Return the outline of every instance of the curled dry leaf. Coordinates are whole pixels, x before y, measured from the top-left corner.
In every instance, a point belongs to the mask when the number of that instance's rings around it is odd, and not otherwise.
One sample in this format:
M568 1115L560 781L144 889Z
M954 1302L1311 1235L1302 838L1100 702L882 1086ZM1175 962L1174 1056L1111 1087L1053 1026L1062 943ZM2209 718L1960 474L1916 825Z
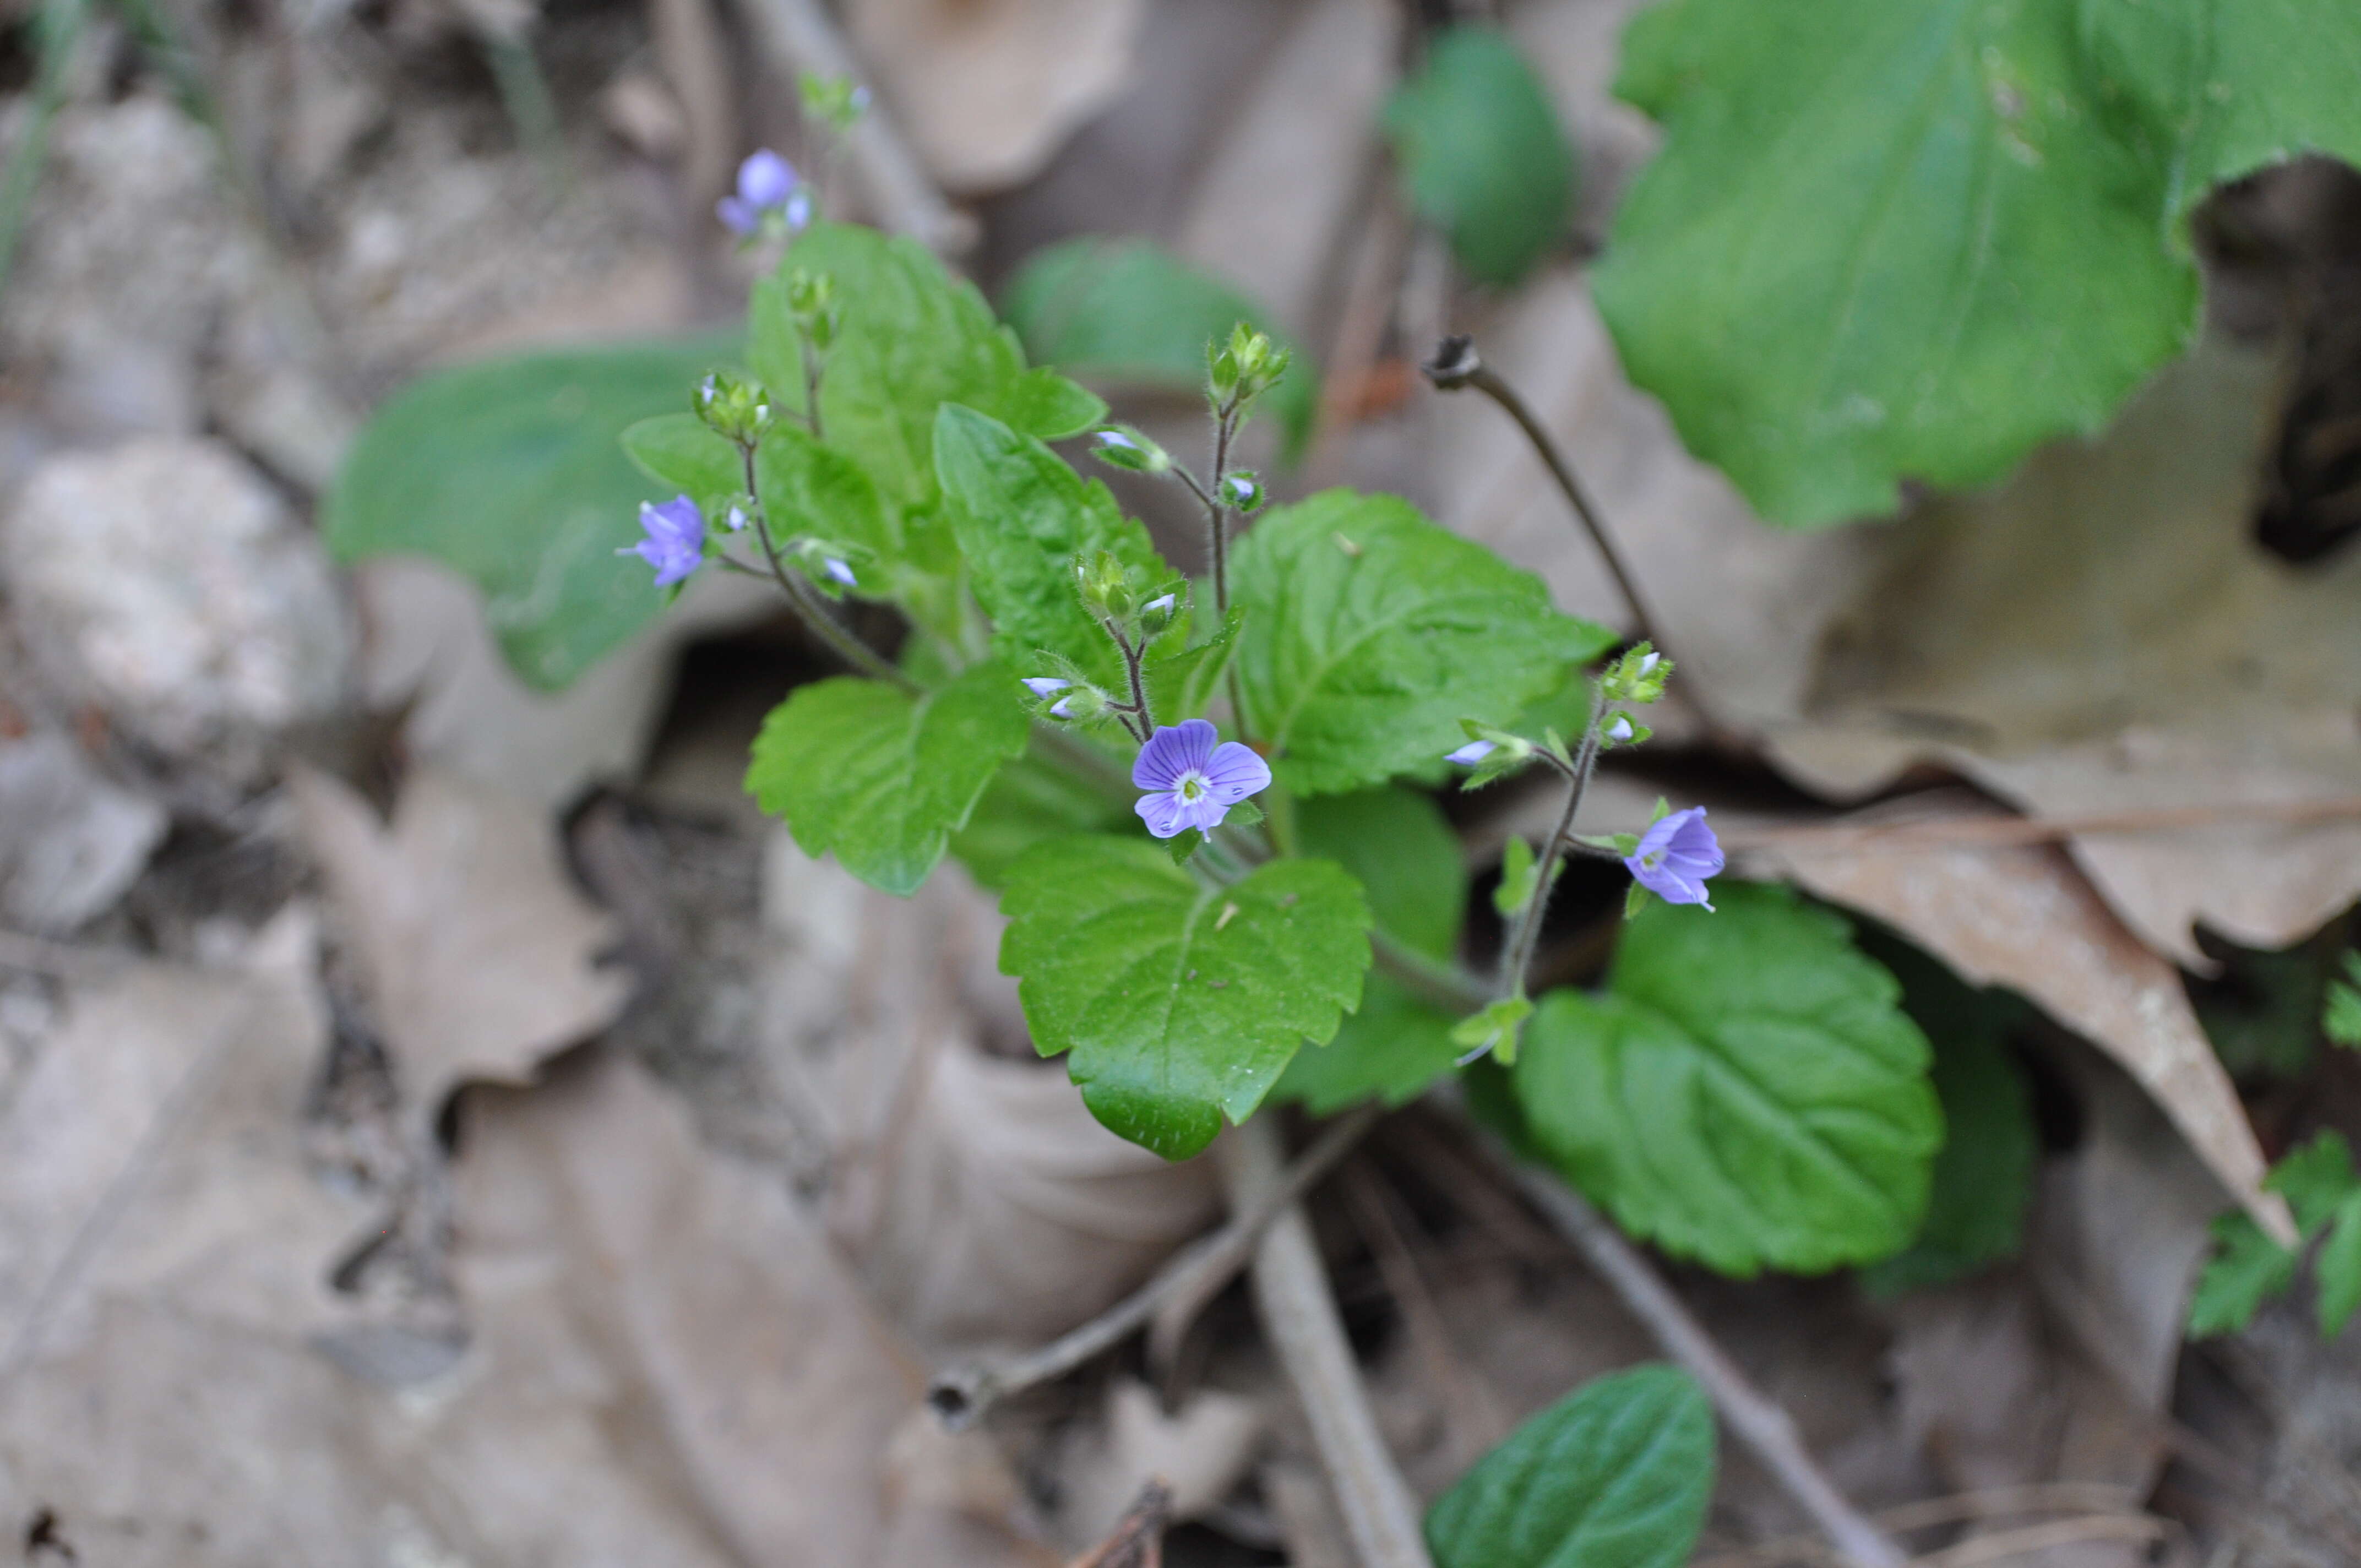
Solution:
M1246 1473L1266 1430L1262 1409L1256 1400L1213 1390L1202 1390L1168 1416L1159 1395L1143 1384L1125 1378L1110 1385L1102 1424L1078 1431L1066 1446L1060 1471L1062 1531L1077 1547L1104 1541L1119 1530L1145 1486L1160 1480L1168 1489L1163 1509L1170 1519L1188 1520L1220 1501Z
M389 825L349 786L317 772L300 773L291 782L303 840L324 868L333 905L355 949L379 1028L392 1050L406 1094L429 1117L456 1085L470 1079L524 1083L543 1058L602 1029L621 1009L629 982L621 970L596 968L597 957L615 940L611 922L573 889L561 862L554 825L543 809L421 767L406 782Z
M973 193L1016 185L1040 170L1069 135L1123 92L1133 73L1135 39L1146 9L1144 0L855 0L847 7L849 30L913 142L939 183L957 193Z
M2266 1163L2233 1085L2199 1024L2175 970L2128 931L2068 857L2055 847L1933 846L1840 839L1818 845L1791 836L1746 852L1749 869L1778 872L1829 901L1877 916L1907 934L1974 984L1999 984L2021 993L2107 1053L2156 1101L2224 1186L2273 1234L2293 1239L2292 1223L2281 1201L2259 1189ZM1912 798L1910 817L2000 817L2001 812L1963 791ZM1841 825L1891 824L1911 819L1894 809L1874 809L1839 819Z

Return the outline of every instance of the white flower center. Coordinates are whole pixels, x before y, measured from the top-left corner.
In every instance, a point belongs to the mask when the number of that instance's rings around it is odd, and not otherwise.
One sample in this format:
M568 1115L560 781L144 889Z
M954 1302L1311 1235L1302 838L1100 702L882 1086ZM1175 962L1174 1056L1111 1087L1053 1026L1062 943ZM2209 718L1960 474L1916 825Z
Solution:
M1205 775L1192 770L1182 774L1174 786L1175 792L1182 801L1192 804L1208 793L1210 784Z

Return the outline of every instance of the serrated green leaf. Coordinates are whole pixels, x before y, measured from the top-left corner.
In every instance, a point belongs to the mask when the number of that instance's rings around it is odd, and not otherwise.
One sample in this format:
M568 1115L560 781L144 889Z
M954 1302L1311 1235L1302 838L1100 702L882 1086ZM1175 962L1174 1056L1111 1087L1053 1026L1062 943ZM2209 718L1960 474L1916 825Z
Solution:
M1337 861L1363 885L1378 928L1406 947L1435 958L1449 959L1456 953L1466 902L1468 879L1459 839L1435 802L1419 792L1395 786L1349 795L1316 797L1298 803L1295 827L1302 854Z
M1462 265L1477 280L1498 285L1514 284L1531 269L1567 229L1576 173L1572 155L1543 82L1514 42L1495 27L1462 24L1434 37L1422 69L1397 90L1385 109L1384 125L1411 200L1417 212L1444 229Z
M1038 439L1019 433L990 416L957 404L946 404L939 412L933 442L949 521L972 572L971 587L994 624L994 649L1020 671L1032 671L1036 651L1046 650L1071 661L1111 690L1122 691L1123 663L1112 642L1081 603L1075 587L1075 558L1106 550L1126 566L1142 569L1159 580L1170 576L1141 524L1126 518L1103 482L1084 479Z
M1113 1131L1171 1160L1197 1154L1220 1130L1224 1118L1241 1122L1255 1110L1304 1041L1327 1041L1343 1014L1357 1004L1369 956L1367 907L1358 887L1340 868L1323 861L1273 861L1231 886L1208 885L1171 862L1163 846L1135 839L1082 836L1038 845L1013 868L1002 907L1011 921L1002 941L1001 970L1016 976L1037 1048L1044 1057L1069 1053L1069 1071L1094 1116Z
M2285 1290L2293 1280L2300 1255L2274 1241L2245 1212L2236 1212L2216 1220L2212 1228L2217 1249L2200 1276L2191 1304L2188 1332L2197 1338L2244 1330L2264 1300Z
M2361 1190L2348 1195L2327 1223L2326 1238L2316 1258L2318 1327L2323 1341L2336 1336L2361 1306Z
M1271 1093L1276 1102L1301 1103L1314 1115L1326 1116L1373 1098L1391 1108L1405 1104L1454 1069L1463 1048L1452 1043L1453 1016L1426 1004L1383 972L1372 971L1367 978L1360 1008L1345 1017L1328 1044L1298 1051Z
M2348 1197L2361 1188L2347 1143L2340 1133L2329 1128L2292 1150L2275 1164L2263 1185L2287 1198L2300 1230L2307 1239L2316 1234Z
M642 419L682 408L697 376L735 352L734 337L716 336L537 354L488 361L420 377L386 402L361 431L322 506L320 526L340 562L390 555L420 556L446 565L475 583L484 594L486 620L511 666L528 684L544 691L560 689L653 619L664 606L644 567L614 554L639 541L638 506L676 493L642 477L617 444L621 432Z
M937 409L948 400L978 410L1027 433L1054 441L1076 434L1104 416L1104 403L1051 372L1029 373L1016 335L996 323L982 295L920 245L861 226L825 222L812 225L782 258L780 274L757 284L750 306L749 365L784 407L802 410L803 365L782 278L797 268L831 277L842 323L827 359L820 400L824 440L865 468L889 504L925 507L933 499L937 477L931 448Z
M1949 1282L2017 1253L2038 1148L2024 1071L1998 1039L1982 1031L1947 1037L1938 1033L1932 1080L1942 1107L1947 1137L1934 1163L1927 1215L1908 1249L1863 1270L1861 1282L1872 1296L1885 1297Z
M916 695L882 681L839 676L799 687L767 718L755 742L745 784L766 813L785 817L798 845L813 857L833 852L846 870L873 885L898 894L911 894L923 883L1003 763L1024 751L1030 732L1015 678L1003 665L978 663L939 692Z
M1594 656L1614 641L1605 629L1556 613L1540 579L1433 524L1400 498L1336 489L1267 513L1232 553L1233 597L1247 614L1236 660L1255 736L1271 745L1277 777L1301 795L1363 789L1433 761L1464 742L1461 718L1502 726L1561 680L1567 663Z
M1244 609L1235 605L1204 642L1149 654L1145 674L1152 709L1159 725L1172 725L1191 718L1202 717L1235 652L1236 641L1244 620Z
M715 503L745 488L742 464L737 446L716 433L693 412L671 411L642 420L624 429L620 441L632 464L668 493L687 493L709 511Z
M1690 450L1722 468L1766 517L1810 526L1892 510L1905 478L1957 488L1997 480L2043 440L2102 429L2133 389L2194 337L2201 300L2186 220L2214 185L2312 150L2361 163L2361 96L2352 86L2361 50L2361 10L2339 0L2164 0L2092 5L2084 0L1836 0L1796 7L1741 0L1672 0L1641 14L1626 33L1620 93L1664 124L1666 144L1625 197L1594 290L1633 381L1664 400Z
M1016 862L1025 851L1046 839L1082 833L1113 832L1137 828L1137 819L1126 801L1078 776L1036 737L1030 751L999 771L949 847L981 885L996 892L1004 888Z
M1028 257L1003 293L1002 308L1034 358L1112 387L1146 385L1194 393L1204 385L1207 341L1225 337L1241 320L1268 334L1273 325L1262 311L1228 285L1189 266L1153 241L1084 236L1047 247ZM1318 401L1318 382L1308 356L1296 351L1286 377L1266 400L1280 423L1291 455L1308 439ZM1274 343L1290 348L1285 337L1273 333Z
M1437 1568L1680 1568L1694 1548L1715 1483L1716 1436L1712 1407L1686 1372L1653 1364L1599 1378L1524 1422L1433 1505L1424 1525Z
M1782 888L1731 883L1718 888L1719 913L1653 903L1627 924L1606 995L1595 1000L1564 989L1545 997L1528 1030L1514 1080L1533 1134L1566 1177L1609 1209L1627 1231L1727 1273L1746 1277L1765 1266L1806 1273L1886 1255L1908 1242L1922 1219L1943 1123L1927 1075L1931 1052L1924 1035L1897 1004L1900 989L1890 973L1853 948L1845 921Z

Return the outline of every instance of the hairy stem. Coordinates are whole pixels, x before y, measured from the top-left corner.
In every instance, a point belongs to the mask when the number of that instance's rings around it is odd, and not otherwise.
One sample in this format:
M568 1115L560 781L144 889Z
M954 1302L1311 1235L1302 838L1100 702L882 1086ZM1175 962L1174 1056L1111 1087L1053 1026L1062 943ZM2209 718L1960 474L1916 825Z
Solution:
M1433 1568L1420 1529L1419 1508L1378 1429L1308 1221L1298 1205L1287 1202L1256 1248L1252 1281L1258 1319L1299 1398L1361 1568ZM1285 1184L1279 1133L1271 1116L1253 1117L1218 1146L1234 1209L1251 1212Z
M1539 879L1523 912L1514 938L1504 952L1497 989L1500 996L1521 996L1555 877L1597 760L1607 707L1594 693L1584 739L1571 770L1552 754L1551 762L1565 773L1568 782L1566 803L1557 825L1541 853Z
M1253 1202L1238 1208L1229 1221L1176 1255L1145 1285L1119 1303L1045 1346L1016 1356L973 1363L947 1370L933 1381L927 1396L928 1405L954 1431L972 1424L999 1399L1069 1372L1174 1306L1211 1299L1243 1266L1268 1227L1334 1167L1378 1121L1378 1108L1367 1105L1328 1124L1316 1143L1288 1168L1282 1179Z
M773 578L804 623L850 666L913 693L922 688L909 675L866 646L827 610L824 599L796 574L787 571L772 534L758 488L753 445L741 444L742 472L757 536Z

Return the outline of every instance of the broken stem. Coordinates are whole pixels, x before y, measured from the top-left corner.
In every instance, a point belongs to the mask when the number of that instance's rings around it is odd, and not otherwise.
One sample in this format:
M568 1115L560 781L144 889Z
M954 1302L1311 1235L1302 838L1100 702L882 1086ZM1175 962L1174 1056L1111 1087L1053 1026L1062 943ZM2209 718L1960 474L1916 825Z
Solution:
M1478 1131L1483 1145L1527 1197L1576 1248L1670 1357L1691 1374L1707 1392L1724 1423L1808 1517L1839 1555L1860 1568L1900 1568L1905 1555L1830 1481L1804 1444L1788 1412L1756 1388L1660 1277L1644 1256L1571 1187L1518 1158L1489 1134Z
M1635 630L1661 651L1666 646L1636 587L1636 582L1607 529L1599 512L1556 443L1514 388L1479 359L1471 338L1464 334L1443 338L1433 358L1421 368L1440 391L1473 388L1488 397L1515 421L1550 472L1602 559L1632 615Z
M1257 1309L1268 1340L1295 1388L1361 1568L1433 1568L1421 1531L1418 1504L1383 1442L1308 1221L1298 1205L1288 1202L1257 1245L1251 1278ZM1253 1212L1286 1186L1279 1132L1268 1116L1250 1119L1220 1146L1233 1204L1240 1212Z
M1334 1121L1269 1190L1254 1202L1237 1206L1232 1219L1172 1258L1148 1282L1112 1308L1048 1344L1011 1358L982 1361L949 1370L936 1378L926 1396L928 1404L952 1431L972 1425L995 1401L1071 1371L1142 1326L1170 1303L1185 1299L1204 1299L1217 1292L1245 1264L1267 1228L1334 1167L1377 1122L1378 1109L1367 1105Z

